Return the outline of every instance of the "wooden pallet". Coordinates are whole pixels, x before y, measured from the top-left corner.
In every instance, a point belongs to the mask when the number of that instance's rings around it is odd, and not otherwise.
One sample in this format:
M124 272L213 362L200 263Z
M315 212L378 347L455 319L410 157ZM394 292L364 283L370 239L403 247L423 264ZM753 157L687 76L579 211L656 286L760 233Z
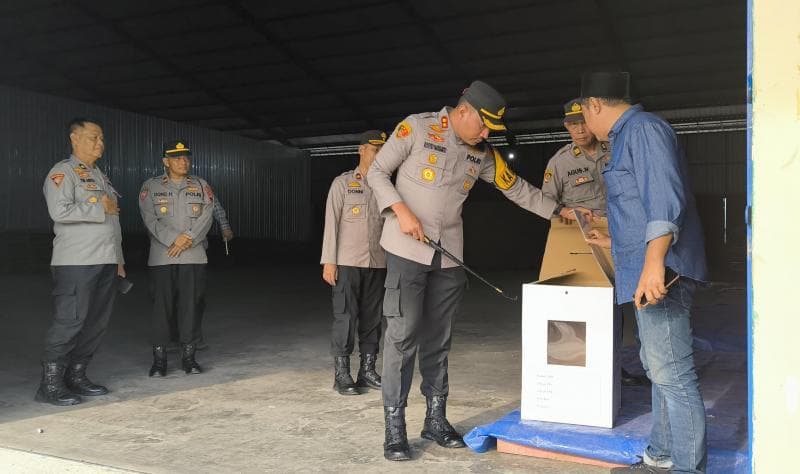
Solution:
M627 466L622 464L617 464L590 458L566 454L522 445L498 439L497 442L497 451L504 453L522 455L554 460L570 462L609 468Z

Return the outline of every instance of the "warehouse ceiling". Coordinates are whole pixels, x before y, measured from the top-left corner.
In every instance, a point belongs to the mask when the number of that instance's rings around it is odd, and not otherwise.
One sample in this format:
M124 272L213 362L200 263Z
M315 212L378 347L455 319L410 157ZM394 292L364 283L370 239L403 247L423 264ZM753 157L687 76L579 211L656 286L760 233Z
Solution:
M254 0L3 0L0 4L0 83L233 133L303 147L345 143L367 128L391 129L398 120L411 113L436 110L455 101L472 79L481 78L497 87L508 99L507 123L511 134L529 133L559 121L562 103L579 94L579 77L583 71L610 68L631 71L635 96L650 110L714 108L745 104L746 2L711 0L569 0L547 1L493 0L374 0L273 2Z

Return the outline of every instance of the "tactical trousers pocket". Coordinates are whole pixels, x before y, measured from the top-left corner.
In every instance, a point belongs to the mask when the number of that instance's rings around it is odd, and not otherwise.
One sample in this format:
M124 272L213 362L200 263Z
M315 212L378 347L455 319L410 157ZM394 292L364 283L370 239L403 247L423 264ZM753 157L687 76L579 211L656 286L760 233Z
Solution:
M77 301L77 285L73 284L58 284L53 290L52 295L54 299L55 309L55 318L64 321L78 320Z
M400 273L387 273L385 284L385 294L383 302L383 312L386 317L401 317L400 306Z
M332 289L332 300L333 312L337 314L344 313L346 308L346 299L344 289L345 288L337 286Z

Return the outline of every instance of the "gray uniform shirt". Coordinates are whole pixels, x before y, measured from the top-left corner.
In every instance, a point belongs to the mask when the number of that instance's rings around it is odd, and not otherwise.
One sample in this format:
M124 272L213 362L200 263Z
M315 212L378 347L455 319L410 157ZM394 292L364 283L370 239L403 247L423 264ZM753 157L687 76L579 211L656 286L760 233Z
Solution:
M73 154L69 159L59 162L51 169L44 182L43 190L49 214L54 223L54 239L51 266L74 265L123 264L122 238L118 215L107 215L101 202L102 195L106 194L116 202L118 196L107 176L98 168L85 165Z
M559 149L549 161L546 168L543 181L542 190L546 195L568 207L578 206L597 211L601 216L606 214L606 192L602 173L610 159L610 153L607 143L600 141L596 156L592 156L577 145L571 143Z
M198 177L190 175L179 183L172 182L166 175L149 179L142 186L139 197L139 206L143 221L148 230L151 243L148 262L149 266L177 264L204 264L208 262L203 242L213 222L213 192L206 181ZM193 239L192 246L177 257L169 257L166 251L183 232Z
M366 179L358 169L346 172L334 179L327 197L321 263L325 263L366 268L386 268L385 253L380 245L380 238L384 220L379 210L371 188Z
M430 264L435 253L432 248L401 232L397 218L389 207L402 200L419 219L427 236L440 244L459 259L463 259L462 205L478 178L494 184L506 197L520 206L544 218L550 218L557 204L538 189L515 175L502 158L491 146L484 144L473 147L462 142L449 126L449 113L453 109L446 107L439 112L411 115L401 122L378 154L367 175L379 207L386 217L381 240L384 249L396 255L424 264ZM443 256L441 265L446 268L457 265ZM390 176L397 169L396 186L391 183Z

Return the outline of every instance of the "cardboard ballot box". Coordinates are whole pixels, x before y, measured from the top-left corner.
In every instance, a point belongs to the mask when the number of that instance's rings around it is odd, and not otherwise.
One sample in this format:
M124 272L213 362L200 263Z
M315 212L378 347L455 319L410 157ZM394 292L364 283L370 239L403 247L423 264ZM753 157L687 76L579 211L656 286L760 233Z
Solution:
M607 233L607 222L603 220L589 225L585 223L563 224L557 219L553 219L548 237L539 280L523 285L522 318L522 382L521 419L584 425L611 428L620 405L620 388L618 352L615 347L613 280L613 268L608 250L586 244L581 228L586 232L592 227L602 229Z

